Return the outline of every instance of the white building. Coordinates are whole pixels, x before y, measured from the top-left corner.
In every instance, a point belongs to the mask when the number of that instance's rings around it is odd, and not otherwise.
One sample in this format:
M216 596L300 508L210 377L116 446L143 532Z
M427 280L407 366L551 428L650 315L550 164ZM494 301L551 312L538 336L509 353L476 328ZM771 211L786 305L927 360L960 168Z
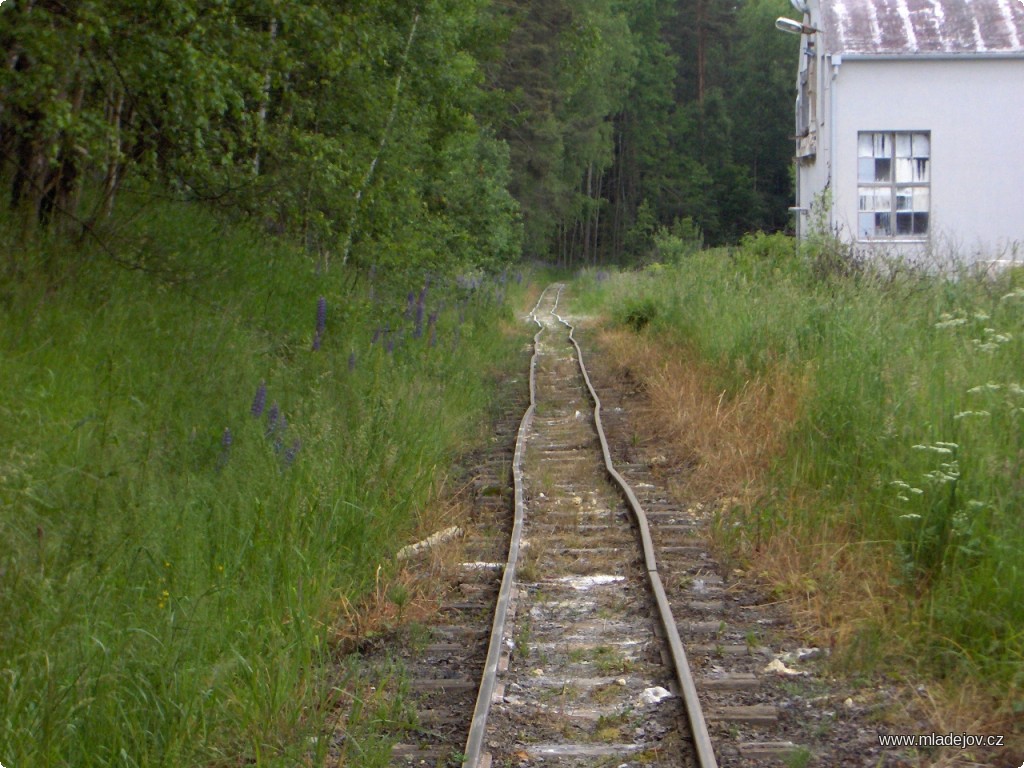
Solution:
M1024 0L790 0L803 15L797 103L797 235L805 236L816 224L827 227L864 254L975 261L1024 260Z

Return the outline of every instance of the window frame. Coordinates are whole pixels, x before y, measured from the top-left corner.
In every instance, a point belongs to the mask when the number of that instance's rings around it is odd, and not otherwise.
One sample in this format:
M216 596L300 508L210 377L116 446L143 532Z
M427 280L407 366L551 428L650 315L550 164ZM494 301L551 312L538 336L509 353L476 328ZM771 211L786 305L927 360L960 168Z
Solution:
M932 132L928 130L865 130L857 132L857 240L863 242L925 242L929 238L932 227ZM910 161L910 179L899 180L898 165L901 160ZM888 162L887 178L879 178L879 161ZM887 155L878 155L877 137L881 137L882 146L888 143ZM866 138L871 144L871 154L862 156L862 144ZM879 232L879 216L888 216L885 232ZM871 216L872 228L869 233L863 225L864 216ZM905 140L910 154L901 156L899 147ZM901 222L909 222L909 231L901 231ZM866 165L870 167L871 178L865 178ZM887 210L879 204L887 199ZM906 137L903 141L896 137Z

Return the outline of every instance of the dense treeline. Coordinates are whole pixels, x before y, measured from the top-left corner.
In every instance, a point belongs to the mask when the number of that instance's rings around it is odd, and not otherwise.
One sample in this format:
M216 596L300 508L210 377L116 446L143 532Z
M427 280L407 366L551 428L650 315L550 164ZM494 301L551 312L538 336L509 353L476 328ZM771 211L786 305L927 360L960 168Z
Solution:
M791 10L785 0L634 0L627 2L580 0L516 0L506 6L516 23L494 82L512 94L511 117L501 129L513 156L513 191L522 205L527 252L552 255L564 264L633 260L647 255L660 228L696 244L733 242L747 231L785 229L791 192L791 95L796 43L773 28L774 18Z
M62 228L72 234L92 230L112 213L120 191L131 184L203 200L257 217L272 231L298 236L329 265L331 259L383 262L396 258L428 263L442 254L447 263L518 256L519 242L515 203L507 193L505 148L473 114L485 111L479 63L495 36L482 13L484 0L450 0L414 5L395 1L366 4L315 2L144 0L12 0L0 11L2 46L7 52L0 78L0 141L8 201L28 222Z
M785 0L509 0L428 0L416 4L387 0L363 4L274 0L198 2L186 0L9 0L0 12L0 146L4 195L29 227L55 228L74 236L93 232L112 216L126 188L196 198L257 219L267 230L299 239L323 261L426 266L508 261L526 253L568 264L633 259L647 251L660 227L696 242L721 243L754 229L782 229L790 193L790 95L795 43L774 31L771 21L786 8Z

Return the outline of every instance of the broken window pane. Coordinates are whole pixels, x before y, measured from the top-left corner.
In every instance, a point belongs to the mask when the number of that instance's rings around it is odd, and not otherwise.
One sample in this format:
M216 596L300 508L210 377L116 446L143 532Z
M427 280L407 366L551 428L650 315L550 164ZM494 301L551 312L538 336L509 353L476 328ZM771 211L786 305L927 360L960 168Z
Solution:
M928 158L916 158L912 161L914 165L913 172L913 181L918 182L929 182L929 172L930 164Z
M888 213L875 213L875 236L891 236L890 214Z
M910 158L900 158L898 157L895 162L895 181L898 183L907 183L913 181L914 173L914 161Z
M875 158L875 176L874 180L880 182L891 180L891 160L887 158Z
M858 189L859 203L859 209L862 211L891 211L891 198L892 190L888 187L862 187Z

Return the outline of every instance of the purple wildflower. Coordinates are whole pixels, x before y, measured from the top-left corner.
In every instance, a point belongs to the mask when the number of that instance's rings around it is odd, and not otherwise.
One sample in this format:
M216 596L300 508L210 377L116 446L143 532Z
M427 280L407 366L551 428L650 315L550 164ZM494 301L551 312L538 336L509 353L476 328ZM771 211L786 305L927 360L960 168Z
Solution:
M356 366L356 355L353 350L348 357L348 371L351 372L355 370Z
M374 332L373 336L371 340L371 345L375 345L379 341L382 331L381 327L377 326Z
M280 411L277 403L275 401L268 410L267 415L267 427L265 433L265 437L269 439L273 434L277 427Z
M394 350L394 341L393 337L389 335L386 340L385 345L385 350L388 354L392 354Z
M265 382L261 381L256 391L251 407L251 413L254 418L259 418L262 414L264 410L267 390Z
M317 336L320 336L324 331L326 327L327 313L327 299L322 295L317 301L316 330Z
M405 314L406 319L412 319L413 309L416 300L414 292L410 290L407 294L407 304Z
M417 304L416 309L415 325L413 335L414 338L419 338L422 336L423 328L423 324L424 306L421 304Z
M312 344L312 350L317 352L320 348L321 342L321 335L319 331L317 331L314 337Z
M300 440L296 439L286 451L283 457L283 463L285 467L291 466L299 450L301 449L302 445Z
M225 426L221 440L222 450L217 465L217 472L221 471L226 465L230 456L230 450L233 440L232 434L229 428Z

